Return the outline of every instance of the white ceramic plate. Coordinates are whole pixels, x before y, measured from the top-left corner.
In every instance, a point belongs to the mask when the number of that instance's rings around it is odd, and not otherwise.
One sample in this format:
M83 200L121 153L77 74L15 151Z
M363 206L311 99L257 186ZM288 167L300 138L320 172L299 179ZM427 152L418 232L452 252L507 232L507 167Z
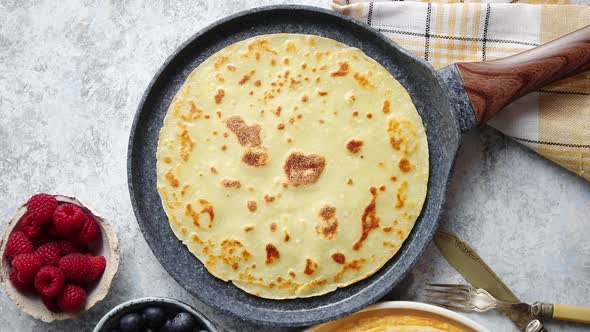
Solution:
M435 319L457 325L456 327L465 328L478 332L490 332L488 329L468 318L452 311L432 305L418 302L400 301L391 301L387 302L383 302L372 305L358 312L338 320L314 326L303 332L320 332L331 331L331 326L335 327L340 324L345 320L353 320L356 315L362 314L365 318L369 312L369 316L378 315L389 312L393 309L411 313L412 315L421 316L435 317Z

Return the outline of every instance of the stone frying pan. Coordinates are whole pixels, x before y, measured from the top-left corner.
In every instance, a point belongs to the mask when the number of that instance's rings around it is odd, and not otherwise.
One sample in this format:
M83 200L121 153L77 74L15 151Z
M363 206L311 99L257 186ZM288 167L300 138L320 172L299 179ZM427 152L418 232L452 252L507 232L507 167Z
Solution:
M216 22L195 35L177 49L167 60L150 83L140 103L131 131L128 154L128 183L133 207L140 227L151 249L162 265L178 283L193 295L208 305L246 320L267 325L304 326L335 319L356 311L381 298L400 282L415 264L433 236L444 204L449 176L460 141L461 133L483 123L511 101L546 84L581 71L590 67L590 26L549 44L513 57L484 63L461 63L436 71L424 61L410 54L381 34L364 24L334 12L311 7L289 5L258 8L240 13ZM397 254L377 272L367 279L318 297L288 300L269 300L249 295L231 284L211 276L200 262L173 235L162 207L156 187L156 150L159 131L171 100L190 72L204 60L225 46L256 35L287 32L321 35L358 48L384 66L408 91L426 127L430 156L430 172L427 197L421 214L409 236Z

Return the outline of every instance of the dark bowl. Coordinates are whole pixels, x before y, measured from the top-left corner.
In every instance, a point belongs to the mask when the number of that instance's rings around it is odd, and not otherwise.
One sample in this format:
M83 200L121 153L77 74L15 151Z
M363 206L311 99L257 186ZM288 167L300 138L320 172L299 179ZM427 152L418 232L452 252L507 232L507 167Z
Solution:
M120 317L128 313L150 306L157 306L172 309L181 309L178 311L184 311L193 315L201 326L211 332L219 332L212 322L207 319L204 315L186 303L171 298L155 297L144 297L146 298L133 299L120 304L115 307L102 317L95 327L93 332L109 332L116 327Z

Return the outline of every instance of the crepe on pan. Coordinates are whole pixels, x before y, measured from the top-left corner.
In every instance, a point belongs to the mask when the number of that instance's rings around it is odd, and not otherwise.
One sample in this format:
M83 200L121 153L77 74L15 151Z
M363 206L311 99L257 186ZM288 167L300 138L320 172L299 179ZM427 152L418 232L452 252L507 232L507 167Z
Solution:
M426 195L428 174L428 149L424 127L408 93L385 68L356 48L319 36L296 34L273 34L259 36L230 45L208 58L192 72L171 102L160 133L157 151L157 186L173 232L204 265L211 274L257 296L273 299L282 299L320 295L368 277L385 264L399 249L420 213Z

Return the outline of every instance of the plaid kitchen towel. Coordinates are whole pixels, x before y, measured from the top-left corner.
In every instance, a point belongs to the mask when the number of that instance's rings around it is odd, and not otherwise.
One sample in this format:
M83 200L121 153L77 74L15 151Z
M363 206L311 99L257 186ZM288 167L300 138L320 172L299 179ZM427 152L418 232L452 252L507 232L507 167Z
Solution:
M335 10L358 19L367 23L412 53L427 60L437 69L459 61L484 61L504 57L527 50L590 24L590 0L516 1L460 1L454 0L440 1L391 1L333 0L332 5ZM506 135L518 141L551 160L590 181L590 70L574 77L560 81L519 99L497 115L489 124Z

